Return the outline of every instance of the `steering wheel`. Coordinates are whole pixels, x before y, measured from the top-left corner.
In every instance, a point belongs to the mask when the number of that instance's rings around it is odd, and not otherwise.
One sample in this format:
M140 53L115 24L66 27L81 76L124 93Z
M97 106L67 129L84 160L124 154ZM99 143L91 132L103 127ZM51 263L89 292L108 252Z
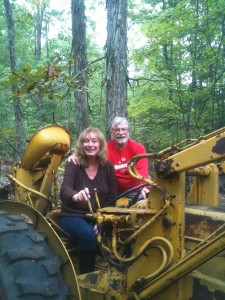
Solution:
M140 189L135 195L129 202L126 206L127 207L129 207L136 203L138 200L138 198L142 190L145 186L149 186L149 184L145 183L143 184L141 184L130 189L118 195L114 200L115 202L119 199L123 197L126 197L127 196L134 191L138 189Z

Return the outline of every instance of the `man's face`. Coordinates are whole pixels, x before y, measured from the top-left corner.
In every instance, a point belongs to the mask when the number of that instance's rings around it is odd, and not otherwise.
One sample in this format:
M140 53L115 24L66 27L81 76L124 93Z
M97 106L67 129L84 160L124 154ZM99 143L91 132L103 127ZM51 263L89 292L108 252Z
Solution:
M129 138L129 129L126 124L122 123L119 123L117 126L112 129L112 139L117 143L120 145L122 145L126 144Z

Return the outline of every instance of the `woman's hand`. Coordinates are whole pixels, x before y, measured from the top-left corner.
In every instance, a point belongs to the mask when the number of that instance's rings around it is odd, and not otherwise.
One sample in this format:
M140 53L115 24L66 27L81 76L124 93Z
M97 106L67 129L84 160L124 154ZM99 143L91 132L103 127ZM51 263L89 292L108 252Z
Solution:
M97 235L98 233L98 229L97 224L95 224L94 229L95 234Z
M73 194L72 200L75 202L84 202L89 200L90 199L90 195L89 190L88 188L84 188L84 189L74 195Z

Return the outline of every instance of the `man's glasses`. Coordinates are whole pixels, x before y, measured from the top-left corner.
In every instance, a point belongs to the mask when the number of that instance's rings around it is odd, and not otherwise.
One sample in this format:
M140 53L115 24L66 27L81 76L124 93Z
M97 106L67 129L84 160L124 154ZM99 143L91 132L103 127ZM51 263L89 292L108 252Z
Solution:
M118 129L114 129L112 130L117 133L124 132L125 132L129 129L127 128L116 128Z

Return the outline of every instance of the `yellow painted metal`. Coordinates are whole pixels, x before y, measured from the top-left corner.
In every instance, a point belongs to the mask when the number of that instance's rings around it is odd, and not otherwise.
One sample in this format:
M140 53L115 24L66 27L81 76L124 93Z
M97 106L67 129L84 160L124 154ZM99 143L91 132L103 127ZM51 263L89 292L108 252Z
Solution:
M66 129L60 126L48 126L39 130L31 139L28 143L27 147L20 163L15 165L11 172L10 177L14 182L15 186L14 192L15 200L25 203L33 207L43 214L45 215L51 208L52 203L51 198L52 191L51 189L55 181L55 180L59 166L70 147L71 141L71 135Z
M169 173L186 171L197 167L218 161L223 160L225 155L225 129L223 128L215 132L199 139L197 143L193 144L179 152L175 154L168 157L165 161L170 167Z
M179 174L173 180L173 184L165 180L154 178L157 183L165 188L169 194L174 196L170 201L170 205L166 207L161 215L148 227L140 233L136 240L134 247L134 252L138 250L147 240L151 240L155 236L155 240L150 249L138 260L129 267L127 275L127 279L128 289L132 288L133 285L141 284L141 282L151 282L154 278L158 278L161 273L166 271L170 266L176 264L178 260L184 256L184 205L185 201L184 188L184 174ZM158 189L152 188L149 197L152 209L159 210L163 207L163 201ZM174 291L180 289L181 282L177 283L173 286L169 290L165 290L165 296L169 299L173 299ZM161 241L162 238L170 244L173 250L171 254L169 246ZM163 265L163 253L165 253L166 259L165 263ZM177 292L177 299L181 299L182 299L182 294L179 298ZM148 221L143 219L144 223ZM170 254L172 256L169 260ZM172 294L171 298L168 296ZM162 293L161 297L164 297Z
M111 247L104 246L103 241L99 239L100 246L113 260L123 268L123 264L128 266L123 271L116 268L110 268L110 273L92 274L98 278L92 282L100 281L102 285L91 284L89 275L82 277L82 294L88 299L92 298L93 290L100 294L99 286L106 286L106 283L111 282L112 270L116 278L117 285L110 284L110 288L106 288L101 292L105 294L105 299L113 299L110 297L115 297L115 299L127 299L133 295L132 287L140 281L149 282L158 276L172 265L176 263L184 254L184 173L176 177L176 184L168 186L168 182L164 182L165 187L174 195L172 200L165 198L160 189L154 188L150 191L149 199L128 209L120 208L105 208L98 211L96 218L99 223L112 221L113 229ZM134 240L132 247L132 254L126 258L119 252L118 247L124 246L125 247ZM181 290L181 282L177 282L174 286L170 288L172 296L176 290ZM182 299L182 292L180 295L178 299ZM162 178L158 183L162 184Z
M36 132L28 143L24 154L21 163L21 167L25 169L33 170L46 164L51 157L52 154L55 153L61 154L63 156L66 154L70 147L71 143L71 134L64 127L53 125L55 126L49 126L42 128Z
M188 214L195 216L207 217L207 219L210 219L212 223L216 222L225 223L225 214L223 210L220 211L216 210L210 210L205 208L207 207L201 206L196 207L191 205L186 207L185 208L185 213Z
M108 299L112 299L121 300L128 299L128 295L126 289L126 272L122 272L117 270L117 269L113 267L106 271L100 271L94 272L90 274L85 274L78 277L80 290L81 290L81 295L83 300L90 299L99 300Z
M222 161L222 163L221 161L219 165L218 163L218 168L220 172L221 175L225 175L225 161Z
M125 197L122 197L118 199L116 203L116 206L126 206L129 202L129 198Z
M187 202L191 204L195 204L213 206L218 206L219 202L219 171L218 167L214 164L209 164L208 166L207 164L208 171L210 168L210 173L209 171L208 175L202 174L197 175L199 176L195 176L195 179L192 185L191 190L189 194Z
M199 246L178 262L163 274L157 277L154 281L149 283L142 291L138 293L137 299L147 299L165 288L178 279L183 277L205 261L209 260L210 257L214 256L222 250L225 246L225 224L220 229L218 235L216 232L209 240L209 238L205 241L200 244Z

